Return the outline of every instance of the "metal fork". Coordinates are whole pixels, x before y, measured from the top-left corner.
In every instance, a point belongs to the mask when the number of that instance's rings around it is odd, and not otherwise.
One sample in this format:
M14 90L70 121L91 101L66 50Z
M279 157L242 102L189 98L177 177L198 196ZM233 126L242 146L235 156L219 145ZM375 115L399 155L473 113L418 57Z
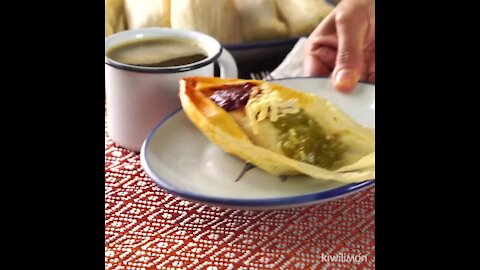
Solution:
M270 72L271 71L262 71L259 73L250 73L250 77L254 80L272 80L273 78Z

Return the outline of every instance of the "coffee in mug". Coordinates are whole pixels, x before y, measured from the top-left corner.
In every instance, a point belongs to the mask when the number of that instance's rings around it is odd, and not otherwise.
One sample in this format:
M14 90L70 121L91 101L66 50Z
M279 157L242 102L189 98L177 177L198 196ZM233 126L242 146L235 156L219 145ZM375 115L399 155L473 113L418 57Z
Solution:
M125 64L148 67L162 67L186 65L206 59L208 55L199 45L188 40L182 39L151 38L147 39L141 39L127 42L114 46L107 52L107 56L111 59Z

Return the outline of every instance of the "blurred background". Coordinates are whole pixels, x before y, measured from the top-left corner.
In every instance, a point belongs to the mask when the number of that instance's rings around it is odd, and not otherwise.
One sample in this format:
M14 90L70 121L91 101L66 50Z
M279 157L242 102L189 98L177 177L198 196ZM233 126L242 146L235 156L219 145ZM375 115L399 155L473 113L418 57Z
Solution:
M164 27L188 29L198 31L212 36L219 40L226 49L231 52L237 62L240 78L250 79L250 74L265 71L271 71L277 67L292 48L300 37L309 35L318 24L328 15L339 0L105 0L105 33L106 37L118 32L131 29L150 27Z

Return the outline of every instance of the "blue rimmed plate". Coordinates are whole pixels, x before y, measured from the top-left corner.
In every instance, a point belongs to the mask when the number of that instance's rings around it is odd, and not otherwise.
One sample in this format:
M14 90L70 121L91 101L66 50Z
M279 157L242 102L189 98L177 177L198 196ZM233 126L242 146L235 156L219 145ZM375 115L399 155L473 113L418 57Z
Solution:
M269 174L257 168L245 170L246 166L245 162L224 152L221 148L210 142L189 120L182 110L178 110L151 131L144 143L141 152L141 163L149 177L160 187L180 197L191 200L221 207L259 209L288 208L319 203L349 195L373 185L376 181L372 180L346 185L340 182L319 180L304 176L293 176L283 179ZM329 78L289 78L291 79L275 80L274 82L302 91L317 94L326 98L361 124L375 128L375 86L370 84L359 84L352 94L343 94L333 89Z

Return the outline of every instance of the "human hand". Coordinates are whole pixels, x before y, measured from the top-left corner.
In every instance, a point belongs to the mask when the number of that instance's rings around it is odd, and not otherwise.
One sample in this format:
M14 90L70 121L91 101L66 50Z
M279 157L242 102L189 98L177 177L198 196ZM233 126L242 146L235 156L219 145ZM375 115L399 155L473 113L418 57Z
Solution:
M307 39L304 62L304 74L307 76L326 76L331 75L333 84L336 89L345 92L351 91L355 86L359 80L375 83L375 0L342 0L335 8L317 27Z

